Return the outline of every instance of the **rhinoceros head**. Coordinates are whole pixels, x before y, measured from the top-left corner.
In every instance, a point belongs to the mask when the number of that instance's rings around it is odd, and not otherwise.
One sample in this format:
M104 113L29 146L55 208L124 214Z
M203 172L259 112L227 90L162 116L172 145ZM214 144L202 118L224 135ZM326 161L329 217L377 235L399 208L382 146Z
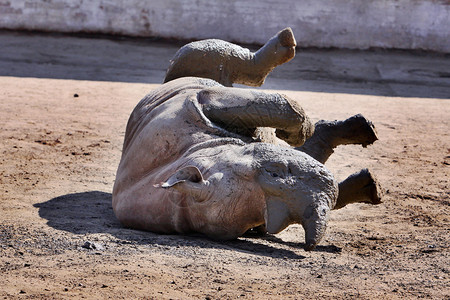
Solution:
M215 203L243 197L259 202L264 215L264 222L269 233L278 233L289 225L295 223L302 224L305 230L306 249L310 250L319 242L325 231L329 212L336 202L338 191L337 184L332 175L323 165L306 154L294 149L263 143L251 143L228 151L217 158L220 162L215 163L212 168L216 170L206 176L196 167L191 165L179 169L160 186L166 188L172 187L183 193L191 195L199 202L213 199ZM241 198L240 204L247 203L239 208L251 210L253 204ZM254 199L256 194L260 199Z

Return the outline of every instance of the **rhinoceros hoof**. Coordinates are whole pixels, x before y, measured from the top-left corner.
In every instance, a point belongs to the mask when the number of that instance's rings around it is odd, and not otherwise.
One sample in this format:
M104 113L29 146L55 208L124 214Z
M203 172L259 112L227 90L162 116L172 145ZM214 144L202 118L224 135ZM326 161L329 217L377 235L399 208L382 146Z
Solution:
M370 177L369 182L365 187L366 188L370 190L370 196L371 202L368 202L373 205L377 205L382 203L382 190L380 185L374 175L370 173L369 169L364 169L363 172L366 172L368 177Z
M320 121L315 124L315 133L332 148L334 148L340 145L356 144L365 147L375 142L378 138L375 127L372 122L360 114L358 114L342 121Z
M371 121L370 121L361 114L358 114L343 121L343 128L345 128L347 133L344 137L345 140L344 143L353 144L360 144L364 148L374 143L378 138L377 133L375 127Z
M278 39L280 43L281 46L286 47L295 47L296 45L296 41L293 33L291 28L286 28L284 29L278 33Z

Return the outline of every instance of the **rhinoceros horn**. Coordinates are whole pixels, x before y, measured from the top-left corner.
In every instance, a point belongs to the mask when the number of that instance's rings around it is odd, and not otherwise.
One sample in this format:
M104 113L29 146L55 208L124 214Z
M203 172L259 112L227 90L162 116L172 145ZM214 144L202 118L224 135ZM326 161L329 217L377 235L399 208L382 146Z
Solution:
M327 216L330 209L325 205L318 205L312 204L306 209L303 216L302 225L305 231L305 250L309 251L314 249L315 247L320 241L325 233L327 225Z
M289 209L286 203L278 199L267 199L266 202L267 208L265 218L265 224L267 232L274 234L278 233L284 229L290 224L289 213Z

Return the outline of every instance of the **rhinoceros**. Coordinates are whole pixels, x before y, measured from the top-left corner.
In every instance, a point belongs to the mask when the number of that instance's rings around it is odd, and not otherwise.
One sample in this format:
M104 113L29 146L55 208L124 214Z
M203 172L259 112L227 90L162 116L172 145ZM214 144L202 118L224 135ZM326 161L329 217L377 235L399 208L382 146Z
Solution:
M366 169L353 175L339 184L324 164L336 145L352 143L365 146L374 142L377 138L373 124L360 115L341 121L312 123L298 102L284 95L249 89L226 87L211 79L192 77L183 77L164 84L147 95L135 107L127 124L122 154L113 190L113 210L123 226L160 233L201 233L213 239L235 239L251 229L262 226L268 233L278 233L291 224L301 224L305 231L305 250L311 250L319 243L325 232L330 211L354 202L379 203L381 194L377 182Z

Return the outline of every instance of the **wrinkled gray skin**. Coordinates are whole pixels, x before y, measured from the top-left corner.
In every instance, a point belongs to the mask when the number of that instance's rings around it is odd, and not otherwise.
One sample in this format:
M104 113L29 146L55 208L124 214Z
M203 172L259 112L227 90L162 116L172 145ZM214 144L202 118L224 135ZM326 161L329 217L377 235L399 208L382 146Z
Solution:
M339 202L339 208L355 201L354 194L358 202L372 202L373 191L377 192L377 185L369 173L355 176L346 183L338 185L332 175L323 164L305 152L319 152L316 148L324 147L305 144L305 151L300 147L310 136L313 142L317 133L324 137L338 125L321 128L313 135L314 127L298 103L286 96L245 89L228 88L208 79L185 77L165 84L149 94L136 106L128 121L121 161L119 166L113 191L113 209L119 220L127 227L163 233L176 233L199 232L216 239L233 239L256 227L263 227L270 233L277 233L293 223L301 224L305 230L305 249L311 250L319 243L325 231L330 210ZM334 147L334 134L327 147ZM345 192L343 197L338 197L341 187ZM369 132L373 132L373 127L366 126ZM352 143L361 143L358 139Z
M292 59L295 55L296 42L291 28L285 28L273 37L260 49L254 53L248 49L222 40L214 39L203 40L190 43L179 49L172 60L166 74L164 83L178 78L191 76L212 79L220 83L225 86L232 86L233 83L237 83L252 86L261 86L264 82L266 77L275 67Z

